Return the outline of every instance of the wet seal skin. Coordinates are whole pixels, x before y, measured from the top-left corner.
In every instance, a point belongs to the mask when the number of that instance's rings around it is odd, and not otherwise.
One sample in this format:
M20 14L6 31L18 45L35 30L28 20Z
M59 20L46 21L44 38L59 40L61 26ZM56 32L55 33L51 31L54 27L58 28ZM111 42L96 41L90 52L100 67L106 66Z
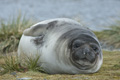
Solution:
M97 72L100 68L102 64L103 60L102 52L100 44L97 38L93 32L89 29L88 28L83 26L79 23L73 20L65 18L59 18L55 19L52 19L43 21L36 24L32 26L24 31L18 46L18 55L20 58L23 52L27 57L36 58L34 55L40 55L40 57L39 62L43 62L37 64L44 69L47 72L51 74L78 74L93 73ZM33 55L32 57L30 56ZM21 57L20 59L22 59Z

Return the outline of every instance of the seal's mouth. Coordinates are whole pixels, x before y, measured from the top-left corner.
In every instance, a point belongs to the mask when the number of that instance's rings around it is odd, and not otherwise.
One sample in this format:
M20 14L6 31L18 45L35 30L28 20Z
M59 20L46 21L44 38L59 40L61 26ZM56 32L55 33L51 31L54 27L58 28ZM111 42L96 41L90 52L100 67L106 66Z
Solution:
M95 54L91 52L87 53L81 53L77 52L72 54L72 59L77 62L80 61L92 63L94 63L96 56Z
M72 53L72 59L75 61L82 61L92 63L95 61L96 55L93 51L88 50L84 49L85 50L80 49L80 50L75 51L77 52Z
M85 59L82 59L75 61L74 62L79 65L86 66L91 66L91 63L92 65L95 61L95 60L92 62L87 59L87 58L83 58Z
M79 63L79 61L88 62L88 63L92 63L96 60L94 59L93 61L89 61L87 58L82 58L84 59L81 59L77 61L75 61Z
M71 55L71 59L70 59L72 63L73 64L78 68L82 70L87 70L92 68L92 66L93 68L96 63L97 61L97 55L92 61L85 57L86 58L78 59L77 60L72 56L74 55Z

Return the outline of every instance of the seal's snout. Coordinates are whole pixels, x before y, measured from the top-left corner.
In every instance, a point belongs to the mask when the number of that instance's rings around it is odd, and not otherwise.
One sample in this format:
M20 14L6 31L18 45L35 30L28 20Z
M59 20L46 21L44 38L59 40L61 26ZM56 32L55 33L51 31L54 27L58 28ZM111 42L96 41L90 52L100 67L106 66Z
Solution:
M95 54L89 47L85 47L84 52L85 53L81 53L85 55L86 59L90 61L92 64L95 60Z
M82 50L79 50L75 52L73 56L75 60L79 60L87 58L85 56L85 54L83 54Z

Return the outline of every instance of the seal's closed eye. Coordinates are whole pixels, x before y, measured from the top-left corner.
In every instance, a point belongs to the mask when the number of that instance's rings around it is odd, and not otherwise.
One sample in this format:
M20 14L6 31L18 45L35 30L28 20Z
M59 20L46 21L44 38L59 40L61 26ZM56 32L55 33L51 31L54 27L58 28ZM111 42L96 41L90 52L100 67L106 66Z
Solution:
M99 48L95 45L93 45L91 46L94 51L97 51L98 49Z
M73 43L73 48L79 48L83 43L79 40L75 40Z

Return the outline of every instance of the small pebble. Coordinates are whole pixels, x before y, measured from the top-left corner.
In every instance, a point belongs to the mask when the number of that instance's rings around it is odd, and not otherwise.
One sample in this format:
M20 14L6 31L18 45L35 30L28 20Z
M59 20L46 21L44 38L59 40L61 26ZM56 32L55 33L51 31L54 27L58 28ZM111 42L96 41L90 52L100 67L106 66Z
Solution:
M86 78L84 79L88 79L90 78Z
M16 80L31 80L33 78L29 78L25 77L23 78L19 78Z

